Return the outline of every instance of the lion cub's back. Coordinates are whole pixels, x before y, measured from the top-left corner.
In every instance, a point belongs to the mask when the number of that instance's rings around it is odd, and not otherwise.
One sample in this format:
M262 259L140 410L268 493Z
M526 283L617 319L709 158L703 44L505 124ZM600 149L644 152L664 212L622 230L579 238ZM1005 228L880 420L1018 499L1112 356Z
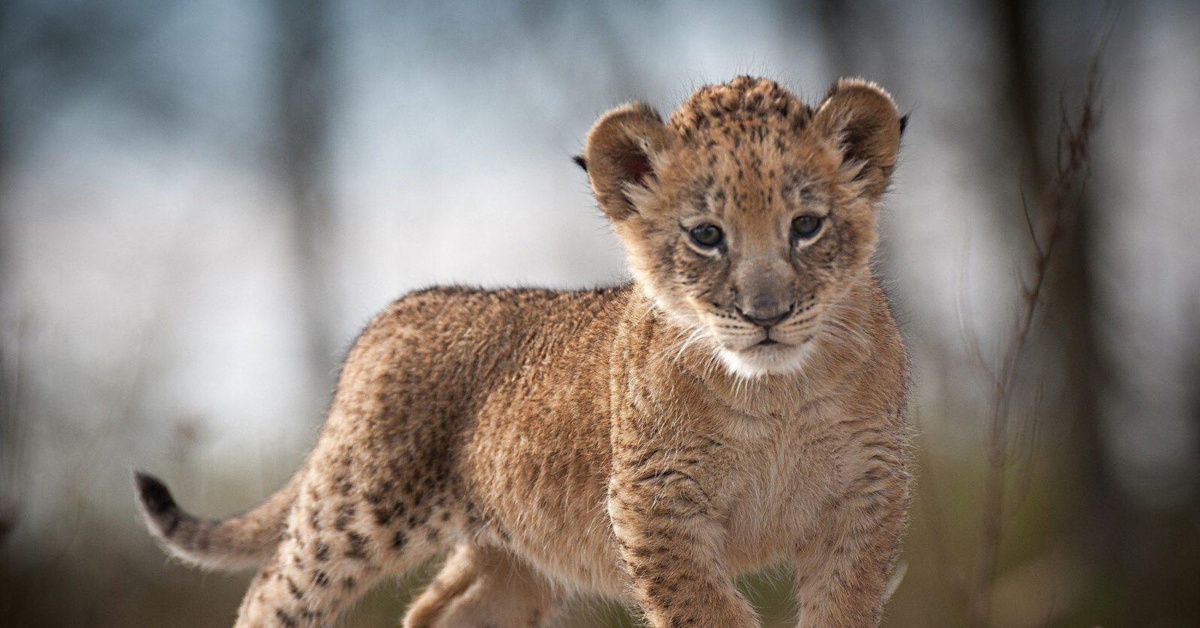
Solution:
M358 337L345 360L339 394L379 397L394 391L410 398L415 392L455 404L457 412L468 412L488 393L513 378L546 376L598 351L602 351L620 315L629 286L590 290L564 291L525 288L490 290L461 287L434 287L406 294L377 315Z

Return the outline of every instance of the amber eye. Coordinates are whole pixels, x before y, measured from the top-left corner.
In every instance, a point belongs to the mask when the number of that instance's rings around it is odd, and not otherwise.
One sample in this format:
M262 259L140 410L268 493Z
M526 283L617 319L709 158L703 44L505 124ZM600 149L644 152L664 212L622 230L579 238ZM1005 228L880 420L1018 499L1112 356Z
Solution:
M688 233L695 244L703 248L713 248L719 246L724 240L724 235L722 230L718 227L710 223L703 223L692 228Z
M822 222L821 217L810 215L803 215L794 219L791 225L791 235L794 240L803 240L813 237L820 229Z

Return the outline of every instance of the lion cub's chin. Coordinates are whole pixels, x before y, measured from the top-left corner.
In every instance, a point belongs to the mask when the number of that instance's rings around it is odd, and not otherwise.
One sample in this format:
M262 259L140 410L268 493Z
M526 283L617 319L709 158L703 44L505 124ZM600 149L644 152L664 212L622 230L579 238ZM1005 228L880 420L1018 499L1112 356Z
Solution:
M801 373L812 351L812 341L807 341L796 345L778 343L769 345L756 345L738 350L722 347L718 351L718 355L728 371L733 375L744 378L754 378L770 375L788 375Z

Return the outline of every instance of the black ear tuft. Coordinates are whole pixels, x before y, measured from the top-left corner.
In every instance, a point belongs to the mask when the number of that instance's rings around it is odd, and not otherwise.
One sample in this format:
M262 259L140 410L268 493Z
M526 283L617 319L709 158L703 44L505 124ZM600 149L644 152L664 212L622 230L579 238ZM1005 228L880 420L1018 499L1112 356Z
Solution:
M911 113L910 114L906 114L900 118L900 132L902 136L907 127Z
M576 155L571 158L584 172L587 172L588 170L586 158L582 155Z

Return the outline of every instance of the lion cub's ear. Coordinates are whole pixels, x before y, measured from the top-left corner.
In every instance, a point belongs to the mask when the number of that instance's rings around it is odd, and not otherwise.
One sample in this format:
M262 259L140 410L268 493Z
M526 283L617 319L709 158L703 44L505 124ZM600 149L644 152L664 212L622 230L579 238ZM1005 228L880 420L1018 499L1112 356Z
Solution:
M584 159L593 190L602 208L612 220L619 221L636 212L631 196L651 180L667 146L669 136L660 116L655 110L640 102L616 108L606 113L597 121L588 134Z
M833 86L814 114L814 129L837 138L843 158L843 166L852 168L861 162L862 168L853 179L865 183L865 191L872 200L878 200L886 189L896 162L904 123L890 94L875 84L861 79L840 79Z

